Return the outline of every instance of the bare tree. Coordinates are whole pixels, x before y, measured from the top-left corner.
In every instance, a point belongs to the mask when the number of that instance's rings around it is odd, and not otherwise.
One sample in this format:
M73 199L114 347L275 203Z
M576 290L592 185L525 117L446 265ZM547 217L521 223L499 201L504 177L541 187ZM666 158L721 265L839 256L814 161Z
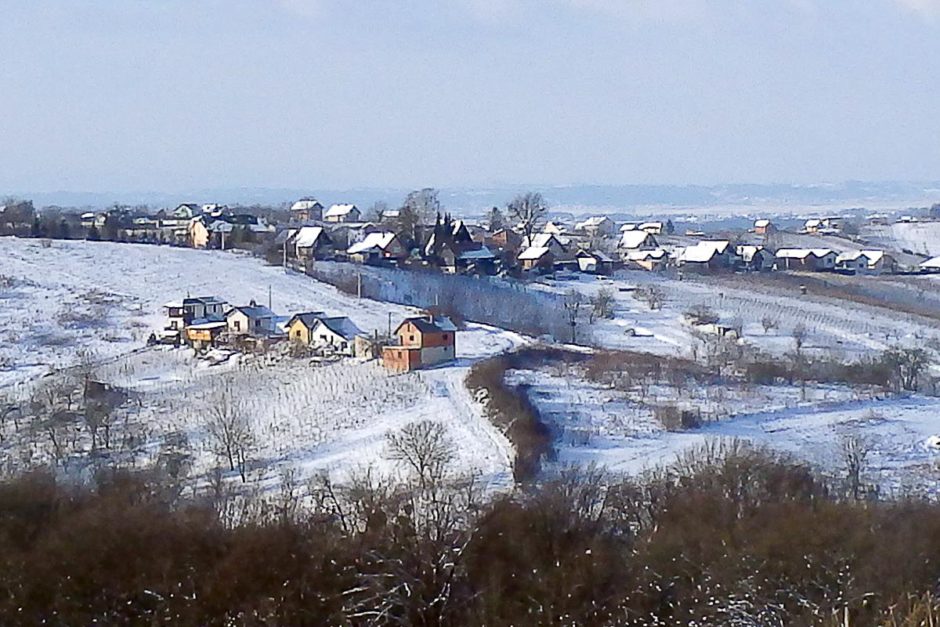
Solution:
M900 388L906 391L917 391L922 376L930 366L930 359L927 351L921 348L905 348L895 347L885 351L882 356L882 360L890 369Z
M507 207L508 213L520 226L526 238L531 242L532 235L536 230L547 213L548 209L541 194L536 192L528 192L519 195L510 202Z
M775 318L769 315L765 315L761 320L761 323L766 335L771 330L779 328L779 321Z
M571 330L571 342L576 344L576 333L579 313L583 303L583 295L576 290L570 290L565 296L563 304L566 314L567 322Z
M401 431L389 433L386 437L389 459L402 462L414 472L422 489L441 480L451 458L455 452L455 448L442 423L429 420L424 420L406 425Z
M592 323L597 319L607 319L613 317L613 308L614 296L613 291L609 288L602 288L590 300L591 307L590 316L590 323Z
M797 355L801 357L801 353L807 334L807 329L802 323L798 323L791 331L791 335L794 341L795 350Z
M665 292L658 286L654 285L650 285L643 288L637 288L634 292L634 298L641 301L646 302L651 311L660 310L664 304L665 298Z
M873 448L872 442L860 434L851 434L843 437L840 443L842 459L845 467L847 487L850 496L856 500L860 499L864 491L863 475L868 458Z
M402 207L413 211L418 220L418 224L424 225L433 224L437 216L442 211L442 205L439 199L439 191L433 188L424 188L424 189L412 191L407 196Z
M234 399L230 390L224 390L216 398L210 410L210 419L207 425L207 430L210 441L217 455L226 460L231 471L238 470L242 482L246 482L247 460L255 442L254 434L249 421L242 407Z
M505 218L499 208L494 206L487 214L487 227L490 232L495 232L505 228Z

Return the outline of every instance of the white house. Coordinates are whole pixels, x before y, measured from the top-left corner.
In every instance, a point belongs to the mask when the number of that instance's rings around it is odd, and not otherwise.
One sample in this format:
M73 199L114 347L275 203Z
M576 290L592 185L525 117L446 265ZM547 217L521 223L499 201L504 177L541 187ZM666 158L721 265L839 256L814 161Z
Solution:
M776 258L775 267L779 270L825 271L834 269L837 257L836 253L829 249L808 249L782 248L776 251Z
M663 233L664 227L663 223L659 221L653 222L647 222L639 224L637 228L642 231L655 235L659 235Z
M296 257L300 259L312 259L316 257L318 252L321 251L330 244L329 237L322 227L305 226L299 229L296 234L292 239Z
M310 340L312 345L322 348L329 348L334 352L345 355L354 356L355 338L364 334L348 317L324 317L317 318L310 332Z
M625 250L651 250L658 247L658 243L653 235L643 230L622 231L618 244L618 248Z
M253 300L248 306L237 306L228 311L225 316L228 332L233 335L267 335L275 331L276 316L269 308L257 305Z
M835 267L841 270L852 271L859 274L880 274L884 272L892 272L895 266L893 259L882 250L862 250L846 252L837 255Z
M351 245L347 250L347 254L352 260L362 263L373 262L385 259L399 259L405 257L407 252L399 241L395 233L387 231L377 231L367 234L362 240Z
M334 223L345 222L358 222L361 217L361 211L353 204L333 204L326 212L323 217L325 221Z
M305 197L293 203L290 208L290 212L291 220L297 222L317 221L322 219L323 210L323 206L317 199L310 197Z
M599 237L611 237L617 232L617 228L614 222L606 216L593 216L584 221L577 223L574 230L582 232L590 236Z

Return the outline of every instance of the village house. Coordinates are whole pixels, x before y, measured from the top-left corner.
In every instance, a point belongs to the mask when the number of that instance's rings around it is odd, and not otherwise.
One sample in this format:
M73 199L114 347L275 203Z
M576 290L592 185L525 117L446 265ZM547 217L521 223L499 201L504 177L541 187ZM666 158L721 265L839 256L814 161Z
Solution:
M590 237L613 237L617 232L617 228L614 222L606 216L593 216L582 222L576 224L575 230L583 233Z
M334 223L357 222L361 220L361 211L353 204L333 204L322 217L325 221Z
M539 270L545 272L553 270L556 259L555 255L549 247L528 247L519 254L518 259L522 269L525 271Z
M206 349L214 346L222 335L227 329L227 325L225 321L207 321L200 322L187 326L184 331L185 341L195 349L200 350Z
M836 258L835 269L850 272L857 274L870 274L875 275L894 272L896 268L896 264L891 256L880 250L862 250L839 253Z
M263 336L272 334L275 330L275 314L267 307L259 306L252 300L248 306L235 306L224 315L229 335L240 335Z
M532 248L548 248L556 258L560 258L565 257L568 251L568 242L564 239L556 235L548 233L534 233L530 241L528 237L524 239L522 245L523 249Z
M611 273L613 269L613 260L608 255L601 251L591 251L581 250L576 255L578 265L581 272L592 274L606 275Z
M700 272L715 272L735 269L738 264L739 258L728 240L719 240L717 241L703 241L691 246L686 247L680 251L677 257L677 265L685 270Z
M658 244L656 238L651 234L642 230L631 230L629 231L623 231L618 242L617 247L623 255L623 251L642 250L652 250L657 248Z
M804 222L804 227L803 231L808 234L836 234L842 231L842 222L841 218L835 217L824 217L820 218L809 219Z
M635 250L623 251L622 256L624 266L629 269L640 269L648 271L654 271L662 269L668 264L669 258L667 252L661 248L657 248L652 250Z
M290 208L290 221L293 223L304 223L312 221L320 221L323 216L323 206L317 199L310 197L305 197L293 203Z
M213 296L204 296L202 297L186 297L182 301L167 303L164 307L168 320L167 330L181 330L187 326L198 322L215 321L224 321L224 311L226 304L223 300Z
M832 271L835 267L837 254L829 249L805 249L783 248L776 251L775 269L780 270L825 271Z
M773 268L775 260L775 256L771 251L760 245L740 245L735 248L736 255L740 258L743 269L750 271L767 271Z
M523 236L514 230L502 228L495 231L485 238L485 243L489 246L498 250L514 252L519 250L522 246L523 240Z
M637 227L638 230L644 231L653 235L661 235L664 230L664 224L660 221L656 221L654 222L647 222L639 224Z
M486 246L482 246L479 248L466 250L458 254L455 259L455 272L464 274L487 275L493 275L497 273L498 269L498 260L496 254Z
M406 372L453 361L456 357L456 337L457 329L448 318L429 315L409 318L403 321L394 332L395 344L383 348L382 359L384 367L396 372Z
M310 344L321 349L326 349L334 353L350 356L356 356L356 338L363 335L362 331L347 317L319 317L315 321L310 333Z
M755 234L760 235L768 235L773 233L777 230L775 226L770 219L759 219L754 222L754 230Z
M289 340L304 345L310 345L313 341L313 330L318 320L327 316L325 312L306 312L295 314L289 319L285 326Z
M638 223L629 222L624 224L619 228L619 232L624 233L622 232L629 231L634 231L638 229Z
M393 232L380 231L367 234L362 241L352 244L346 251L350 260L358 263L371 264L400 261L407 256L407 251Z
M304 226L299 229L291 240L294 251L295 258L302 260L320 259L328 256L332 251L332 242L329 236L322 227L316 226Z
M549 221L542 227L542 233L554 235L560 237L566 235L568 232L568 227L563 222L555 221Z

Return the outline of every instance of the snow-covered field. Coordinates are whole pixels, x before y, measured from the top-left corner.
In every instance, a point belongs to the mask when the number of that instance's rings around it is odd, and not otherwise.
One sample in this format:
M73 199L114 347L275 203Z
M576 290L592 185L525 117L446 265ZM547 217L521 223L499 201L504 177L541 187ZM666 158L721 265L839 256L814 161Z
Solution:
M220 463L206 440L206 419L221 393L250 417L255 441L249 464L260 478L269 478L287 467L306 475L325 470L345 473L369 467L392 473L397 469L385 456L385 434L425 418L443 423L457 453L452 465L457 472L473 472L494 487L511 483L511 445L491 424L462 384L473 360L511 349L523 340L514 334L474 324L457 335L457 363L417 374L393 376L376 364L351 360L323 365L287 358L236 357L214 367L196 359L185 349L143 348L149 333L163 325L161 304L188 295L216 295L233 304L268 303L269 291L275 313L286 315L300 311L321 310L331 315L347 315L363 331L385 330L416 310L349 296L321 283L245 255L143 245L56 241L45 247L39 240L0 239L0 391L23 400L40 374L86 360L98 363L95 374L134 393L139 410L127 419L127 428L134 432L138 457L154 459L169 436L184 436L197 475ZM22 432L15 438L7 431L2 445L8 453L30 439L29 455L38 462L47 454L41 434ZM87 437L77 438L76 450L88 449Z
M530 397L555 434L558 466L595 464L616 472L635 474L675 462L687 450L719 439L738 438L794 455L796 459L805 460L827 475L838 478L844 471L843 442L847 437L860 438L870 450L864 479L887 492L915 491L937 493L940 471L940 399L926 397L882 398L840 386L812 386L803 395L799 388L790 386L756 386L742 391L717 387L700 391L726 410L726 415L692 430L669 431L654 416L650 406L627 399L625 394L567 374L564 378L543 370L513 372L514 381L528 384Z
M940 322L887 309L813 295L803 295L794 287L775 287L747 281L747 277L729 277L685 276L681 281L656 272L624 271L609 279L601 280L591 277L568 281L547 281L538 288L564 292L574 289L589 297L604 289L610 290L614 298L614 317L609 320L598 320L592 327L595 343L606 348L635 350L665 354L689 355L697 342L692 327L683 320L683 314L696 306L707 306L719 315L723 324L742 323L744 341L766 352L779 355L794 350L793 330L801 325L806 331L804 348L844 360L852 360L895 345L921 346L940 342ZM652 311L647 303L635 297L636 289L653 286L663 294L662 309ZM777 326L766 331L762 323L765 318L773 320Z

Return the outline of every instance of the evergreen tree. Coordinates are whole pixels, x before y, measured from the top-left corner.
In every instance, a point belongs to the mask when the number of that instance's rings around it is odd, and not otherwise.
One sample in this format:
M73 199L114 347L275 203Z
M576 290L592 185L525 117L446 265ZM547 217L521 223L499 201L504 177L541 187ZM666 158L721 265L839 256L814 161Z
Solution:
M92 241L100 241L100 235L98 229L93 223L89 229L87 234L86 239Z

